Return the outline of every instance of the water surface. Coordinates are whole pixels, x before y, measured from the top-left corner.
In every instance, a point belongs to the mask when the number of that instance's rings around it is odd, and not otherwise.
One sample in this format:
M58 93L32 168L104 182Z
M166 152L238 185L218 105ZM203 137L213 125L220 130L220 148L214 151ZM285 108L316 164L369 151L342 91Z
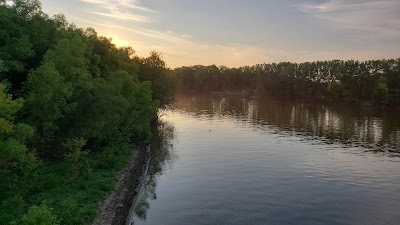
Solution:
M339 105L329 105L262 99L227 98L207 95L178 95L178 101L174 109L162 113L161 122L154 136L150 169L144 191L135 212L134 224L163 225L249 224L317 224L372 224L377 225L400 224L400 119L399 112L359 106Z

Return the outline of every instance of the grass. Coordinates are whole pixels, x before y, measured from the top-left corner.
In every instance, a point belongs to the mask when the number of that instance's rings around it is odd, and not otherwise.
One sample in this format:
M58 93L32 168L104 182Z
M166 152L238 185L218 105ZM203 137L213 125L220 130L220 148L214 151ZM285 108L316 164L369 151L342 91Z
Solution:
M42 164L40 170L40 176L32 194L25 199L28 206L39 205L43 203L53 209L53 213L61 220L61 224L71 225L82 224L90 224L94 219L99 208L99 204L113 188L116 183L118 175L126 165L129 157L132 152L132 148L127 144L104 149L99 152L90 153L80 167L80 172L76 179L71 180L71 164L64 161L49 161Z

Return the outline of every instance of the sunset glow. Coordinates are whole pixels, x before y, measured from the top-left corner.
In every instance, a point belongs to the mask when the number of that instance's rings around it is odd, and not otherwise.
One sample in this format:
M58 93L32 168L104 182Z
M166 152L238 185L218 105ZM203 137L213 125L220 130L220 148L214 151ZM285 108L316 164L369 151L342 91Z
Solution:
M275 1L251 1L253 2L223 0L215 1L199 1L191 0L182 2L178 0L165 1L153 0L146 1L136 0L115 1L111 0L84 0L64 1L44 0L43 10L50 15L61 12L71 21L82 27L93 27L102 35L113 37L117 45L132 45L139 56L146 56L152 49L161 52L170 68L184 65L209 64L236 66L285 61L298 62L337 59L357 59L362 60L398 57L400 33L400 2L395 0L378 1L374 0L362 1L327 0Z

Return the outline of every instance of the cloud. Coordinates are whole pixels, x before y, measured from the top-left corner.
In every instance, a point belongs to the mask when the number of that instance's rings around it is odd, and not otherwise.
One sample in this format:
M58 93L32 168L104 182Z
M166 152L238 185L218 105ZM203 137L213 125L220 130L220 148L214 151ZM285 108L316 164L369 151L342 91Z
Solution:
M130 20L140 22L149 22L149 19L146 17L138 15L135 15L127 13L123 13L116 11L112 11L111 13L93 12L90 13L96 14L102 16L113 18L121 20Z
M339 28L349 29L367 34L372 35L376 38L395 39L400 38L400 0L329 0L322 3L304 3L296 6L301 11L310 14L315 17L332 23Z
M148 14L151 13L157 13L156 11L141 5L140 5L138 0L79 0L85 3L92 5L95 10L90 12L91 13L110 18L121 20L140 22L150 22L151 20Z
M126 1L119 1L119 5L120 4L125 7L129 7L128 8L142 11L147 12L154 13L158 13L158 12L149 8L148 8L141 6L138 5L132 2L128 1L124 0Z
M148 12L156 13L157 12L149 8L139 5L139 1L137 0L81 0L81 1L86 3L100 5L108 9L118 8L122 6L141 11Z

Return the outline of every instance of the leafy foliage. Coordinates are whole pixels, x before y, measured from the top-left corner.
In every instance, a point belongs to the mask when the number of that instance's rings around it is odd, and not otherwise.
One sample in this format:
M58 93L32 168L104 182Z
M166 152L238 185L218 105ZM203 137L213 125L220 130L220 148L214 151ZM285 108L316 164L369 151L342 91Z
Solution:
M0 178L0 224L9 224L12 220L19 224L60 224L59 218L67 218L62 224L89 224L97 212L98 203L114 185L116 176L123 167L131 150L130 146L132 142L140 141L151 137L150 123L157 118L158 108L172 103L174 91L173 78L159 55L153 53L147 58L139 58L131 47L116 47L110 38L100 37L93 28L81 29L69 23L63 15L57 15L52 18L42 12L40 0L10 0L0 2ZM53 210L42 204L44 200Z
M23 216L21 220L18 224L25 225L58 225L61 223L60 222L57 218L57 216L53 215L52 210L45 205L43 204L40 206L34 206L30 207L27 213ZM10 224L17 224L14 222Z
M1 179L0 186L0 198L2 201L0 204L0 210L5 212L0 214L0 223L11 220L21 212L25 203L23 197L28 195L37 177L37 169L39 162L35 155L31 152L29 152L25 144L26 139L32 136L33 132L33 128L25 124L20 123L16 124L15 121L15 115L20 109L23 103L22 99L13 100L11 95L5 93L5 89L3 85L0 85L0 170L0 175Z
M162 59L161 53L155 51L151 51L149 57L140 59L141 58L136 58L141 64L139 78L144 81L150 81L152 84L153 98L159 100L162 107L166 107L170 105L170 104L174 102L174 94L176 89L176 85L177 81L175 76L171 72L171 71L166 68L166 63Z

